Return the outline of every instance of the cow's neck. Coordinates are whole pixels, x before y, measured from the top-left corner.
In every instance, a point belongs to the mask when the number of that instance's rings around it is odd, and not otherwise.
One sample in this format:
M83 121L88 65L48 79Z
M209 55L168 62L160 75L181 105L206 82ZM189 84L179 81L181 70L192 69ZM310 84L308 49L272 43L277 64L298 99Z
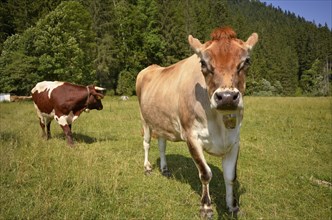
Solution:
M227 129L234 129L238 127L240 127L242 120L242 113L243 111L241 110L225 112L220 111L213 109L210 110L211 114L207 114L210 122L212 122L214 121L219 124L224 126Z
M91 93L89 88L87 87L82 87L80 94L82 94L78 97L77 98L75 104L73 105L74 109L72 109L74 114L76 115L80 115L83 111L87 109L89 102L89 97Z
M85 108L87 108L89 103L90 91L90 90L88 86L86 86L87 91L87 95L85 104Z

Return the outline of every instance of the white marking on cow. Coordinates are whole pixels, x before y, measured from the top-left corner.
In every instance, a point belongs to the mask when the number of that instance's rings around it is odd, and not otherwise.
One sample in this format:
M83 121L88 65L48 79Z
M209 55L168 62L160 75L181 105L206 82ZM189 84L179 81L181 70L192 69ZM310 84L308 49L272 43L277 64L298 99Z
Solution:
M64 82L54 81L55 82L51 81L44 81L42 82L36 84L36 85L31 91L32 94L36 92L40 93L46 90L48 90L48 96L50 99L52 90L64 84Z
M71 124L79 117L75 115L74 115L72 111L67 115L63 115L59 117L56 114L54 117L55 119L58 123L59 124L62 126L69 125L67 124Z
M55 113L54 109L50 114L48 114L40 111L40 110L36 104L34 102L34 106L37 111L37 114L43 124L46 125L51 121L53 120Z

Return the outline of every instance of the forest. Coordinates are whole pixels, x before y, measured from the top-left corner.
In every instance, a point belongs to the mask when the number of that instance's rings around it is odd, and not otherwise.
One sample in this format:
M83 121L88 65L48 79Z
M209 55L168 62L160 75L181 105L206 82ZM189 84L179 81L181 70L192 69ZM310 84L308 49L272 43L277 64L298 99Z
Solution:
M316 24L292 13L256 0L85 0L69 1L55 0L1 0L0 17L0 93L10 93L18 95L29 95L32 87L39 81L48 80L66 81L84 85L93 84L106 87L109 95L135 95L135 80L139 71L151 64L166 66L172 64L193 54L187 41L187 36L191 34L203 42L209 40L211 31L218 26L231 26L237 33L238 38L245 40L253 32L259 33L259 41L251 55L252 64L248 73L246 95L269 96L330 96L332 88L332 30L325 24Z

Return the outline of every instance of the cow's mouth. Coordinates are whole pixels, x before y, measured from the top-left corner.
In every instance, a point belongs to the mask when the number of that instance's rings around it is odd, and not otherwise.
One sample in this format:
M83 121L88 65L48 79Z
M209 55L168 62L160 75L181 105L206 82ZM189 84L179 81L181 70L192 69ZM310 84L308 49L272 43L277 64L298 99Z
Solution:
M238 105L228 104L221 104L217 105L217 110L224 111L222 110L227 111L234 111L238 109Z

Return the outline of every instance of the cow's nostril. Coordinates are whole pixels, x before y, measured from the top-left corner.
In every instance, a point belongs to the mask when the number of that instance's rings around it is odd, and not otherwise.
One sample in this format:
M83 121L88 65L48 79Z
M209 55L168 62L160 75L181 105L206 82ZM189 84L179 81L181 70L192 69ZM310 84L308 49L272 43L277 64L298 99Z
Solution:
M223 94L220 92L216 93L215 94L215 100L217 101L221 101L223 98Z
M233 100L236 101L239 97L239 92L236 92L233 97Z

